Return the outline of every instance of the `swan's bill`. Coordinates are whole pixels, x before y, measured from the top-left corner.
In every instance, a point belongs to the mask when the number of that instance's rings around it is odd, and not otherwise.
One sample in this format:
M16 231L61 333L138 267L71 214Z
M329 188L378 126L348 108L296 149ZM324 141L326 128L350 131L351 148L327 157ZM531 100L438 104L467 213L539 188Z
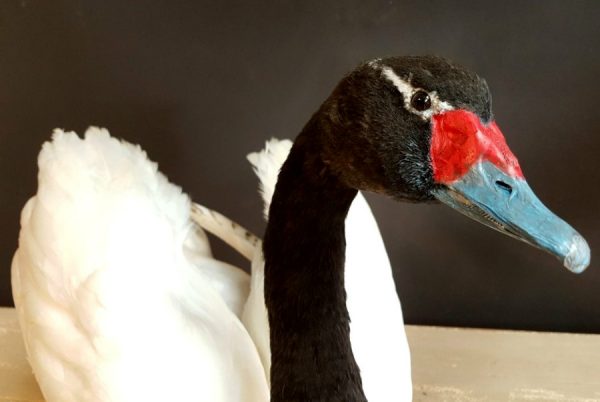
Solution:
M546 251L558 258L566 268L575 273L582 273L590 263L590 250L586 242L580 234L568 224L550 211L536 196L524 179L507 175L493 164L487 161L481 161L472 166L468 173L459 180L441 189L435 191L435 196L441 201L473 219L503 233Z

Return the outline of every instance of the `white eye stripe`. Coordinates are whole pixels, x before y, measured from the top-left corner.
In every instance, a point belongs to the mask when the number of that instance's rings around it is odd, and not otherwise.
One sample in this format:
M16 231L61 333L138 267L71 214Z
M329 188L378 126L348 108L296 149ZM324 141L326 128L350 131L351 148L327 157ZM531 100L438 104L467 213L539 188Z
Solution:
M381 68L382 75L394 85L403 96L404 104L405 109L410 112L419 116L424 120L430 119L432 115L455 109L449 103L440 100L436 91L428 92L431 100L431 106L429 109L422 111L418 111L411 106L411 100L413 95L418 91L423 89L413 87L410 82L402 79L388 66L381 66L376 62L372 62L368 64L374 68Z

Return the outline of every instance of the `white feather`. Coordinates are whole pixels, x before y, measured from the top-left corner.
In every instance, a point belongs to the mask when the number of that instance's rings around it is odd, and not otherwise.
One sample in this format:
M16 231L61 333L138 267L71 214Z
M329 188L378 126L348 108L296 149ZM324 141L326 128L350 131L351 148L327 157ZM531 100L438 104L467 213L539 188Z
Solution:
M189 255L210 265L210 251L202 237L186 242L188 235L194 236L189 218L190 200L178 188L169 183L139 148L110 138L106 130L91 128L83 141L73 133L55 132L53 142L45 144L39 158L39 185L37 195L28 202L22 213L20 238L12 269L15 300L31 364L47 401L213 401L268 400L268 388L257 352L246 330L211 283L214 277L206 270L191 263Z
M293 144L292 141L286 139L280 140L273 138L265 143L265 147L262 151L250 153L247 157L259 179L259 188L264 204L264 214L265 220L268 219L268 214L271 200L273 196L279 172L289 153Z

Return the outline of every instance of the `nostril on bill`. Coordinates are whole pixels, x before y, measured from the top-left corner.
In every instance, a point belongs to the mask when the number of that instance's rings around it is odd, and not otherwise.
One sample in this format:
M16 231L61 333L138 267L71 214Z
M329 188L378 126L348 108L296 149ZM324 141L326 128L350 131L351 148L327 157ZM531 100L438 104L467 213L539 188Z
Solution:
M513 190L512 186L508 184L503 181L499 180L498 180L496 181L495 182L496 186L500 188L500 189L504 191L508 194L512 194Z

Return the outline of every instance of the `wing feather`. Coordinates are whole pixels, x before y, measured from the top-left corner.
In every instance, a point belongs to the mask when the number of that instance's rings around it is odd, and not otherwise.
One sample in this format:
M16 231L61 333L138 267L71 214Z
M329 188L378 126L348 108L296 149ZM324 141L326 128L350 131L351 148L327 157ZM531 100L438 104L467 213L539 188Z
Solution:
M214 275L206 273L197 263L211 264L210 249L203 236L193 229L189 218L190 200L180 189L169 183L140 148L114 139L104 130L91 128L82 140L73 133L55 132L52 141L44 145L38 161L40 169L37 194L25 207L22 213L19 247L14 257L12 269L15 300L29 358L47 401L211 401L268 400L268 388L257 351L246 330L214 285ZM247 277L236 278L237 286L247 286Z

